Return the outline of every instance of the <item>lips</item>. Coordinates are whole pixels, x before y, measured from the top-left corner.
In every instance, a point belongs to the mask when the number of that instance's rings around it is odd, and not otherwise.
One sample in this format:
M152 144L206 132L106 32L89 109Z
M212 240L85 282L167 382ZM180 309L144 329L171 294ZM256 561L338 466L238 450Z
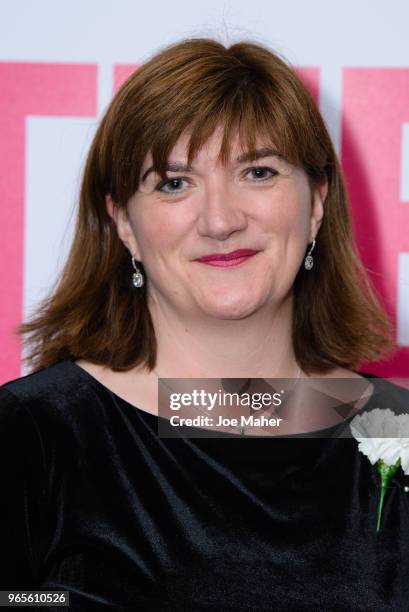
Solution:
M248 261L251 257L255 255L258 251L251 249L240 249L238 250L224 254L213 254L206 256L204 256L196 260L197 261L206 265L209 266L221 268L230 268L238 266Z
M236 260L248 257L257 253L258 251L251 249L241 249L225 254L213 254L199 258L196 260L204 263L209 262L214 262L221 261L219 262L227 261Z

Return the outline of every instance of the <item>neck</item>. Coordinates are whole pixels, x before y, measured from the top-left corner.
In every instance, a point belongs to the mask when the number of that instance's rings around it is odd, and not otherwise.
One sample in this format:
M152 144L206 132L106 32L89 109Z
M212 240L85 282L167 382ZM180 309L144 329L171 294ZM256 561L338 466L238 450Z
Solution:
M299 367L295 359L292 344L292 326L293 302L291 294L275 311L270 308L263 308L249 317L239 320L224 320L184 313L183 318L164 303L151 305L150 311L156 335L158 351L155 370L161 377L176 378L296 378L299 373Z

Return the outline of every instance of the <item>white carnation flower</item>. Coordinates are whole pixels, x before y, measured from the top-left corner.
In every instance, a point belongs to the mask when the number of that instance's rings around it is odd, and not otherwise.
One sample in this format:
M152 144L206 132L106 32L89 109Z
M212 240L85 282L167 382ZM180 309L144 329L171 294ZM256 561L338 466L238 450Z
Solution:
M388 484L397 471L401 467L406 475L409 475L409 414L397 415L388 408L384 409L377 408L373 410L354 417L350 424L351 433L359 443L358 447L361 452L368 457L372 465L376 465L380 480L380 494L377 507L376 531L380 532L383 506Z
M373 410L354 417L350 424L351 431L354 437L359 443L359 450L368 457L372 465L376 464L380 460L389 465L393 465L400 459L402 468L405 474L409 475L409 414L397 415L388 408L384 409L377 408Z

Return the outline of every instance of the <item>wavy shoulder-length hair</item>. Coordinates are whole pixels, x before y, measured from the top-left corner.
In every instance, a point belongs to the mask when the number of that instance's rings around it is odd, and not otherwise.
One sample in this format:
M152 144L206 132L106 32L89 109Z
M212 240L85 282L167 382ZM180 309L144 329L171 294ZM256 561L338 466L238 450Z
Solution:
M151 153L155 170L165 179L168 156L182 133L189 133L188 165L217 127L224 127L218 161L224 164L229 160L232 138L238 135L245 151L255 152L257 139L270 144L289 162L304 169L312 187L328 182L324 216L314 251L315 266L308 271L301 267L294 281L294 307L292 337L297 362L306 373L327 372L336 366L354 369L364 360L375 360L394 349L390 322L377 297L358 254L352 231L349 204L338 160L323 120L309 92L295 73L279 56L264 46L246 41L236 43L227 48L218 41L207 38L189 38L163 49L135 71L115 95L100 124L93 141L85 165L73 243L62 274L46 299L42 301L32 318L18 327L26 348L27 361L34 372L64 359L84 359L118 370L126 370L142 364L150 371L155 365L157 348L154 329L147 305L148 280L141 289L134 290L131 283L132 271L130 255L118 236L115 224L106 210L106 197L109 193L117 206L124 207L138 188L142 164L147 154Z

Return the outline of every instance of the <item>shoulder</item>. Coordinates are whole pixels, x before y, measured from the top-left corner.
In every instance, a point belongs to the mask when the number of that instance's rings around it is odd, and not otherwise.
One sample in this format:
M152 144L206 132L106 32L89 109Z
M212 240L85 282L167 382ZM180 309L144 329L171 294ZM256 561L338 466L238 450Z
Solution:
M317 374L324 381L329 378L331 381L337 381L335 385L330 387L334 396L341 388L346 395L349 391L352 397L361 397L356 407L363 412L369 411L378 408L384 409L388 408L397 414L405 414L409 413L409 378L397 377L390 378L377 376L377 375L361 370L357 371L341 368L336 368L324 374ZM349 396L343 395L344 400ZM342 384L338 383L342 380Z
M0 392L13 395L21 401L27 400L31 400L39 398L43 399L53 394L64 394L77 387L80 382L80 372L74 367L72 362L68 360L64 360L53 365L9 381L0 386Z
M101 440L106 426L106 412L110 407L108 399L98 395L89 376L71 361L62 361L38 371L7 382L0 387L0 447L6 448L8 454L24 455L24 461L31 460L37 466L58 466L58 470L70 470L82 463L84 455L91 446L92 439Z
M382 401L388 401L409 402L409 378L399 377L384 378L364 371L357 371L341 368L337 368L325 374L325 377L337 379L345 379L356 380L363 379L374 387L373 398L379 398L382 396Z
M366 377L373 384L374 388L373 393L368 404L368 409L380 408L385 409L389 408L393 412L397 414L409 414L409 378L398 377L388 378L384 378L370 373L360 372L360 374Z
M54 425L68 423L73 415L85 405L89 404L89 379L85 377L83 371L68 360L64 360L46 368L9 381L0 386L0 418L3 423L17 417L17 415L25 415L18 418L29 420L40 426L50 424Z

